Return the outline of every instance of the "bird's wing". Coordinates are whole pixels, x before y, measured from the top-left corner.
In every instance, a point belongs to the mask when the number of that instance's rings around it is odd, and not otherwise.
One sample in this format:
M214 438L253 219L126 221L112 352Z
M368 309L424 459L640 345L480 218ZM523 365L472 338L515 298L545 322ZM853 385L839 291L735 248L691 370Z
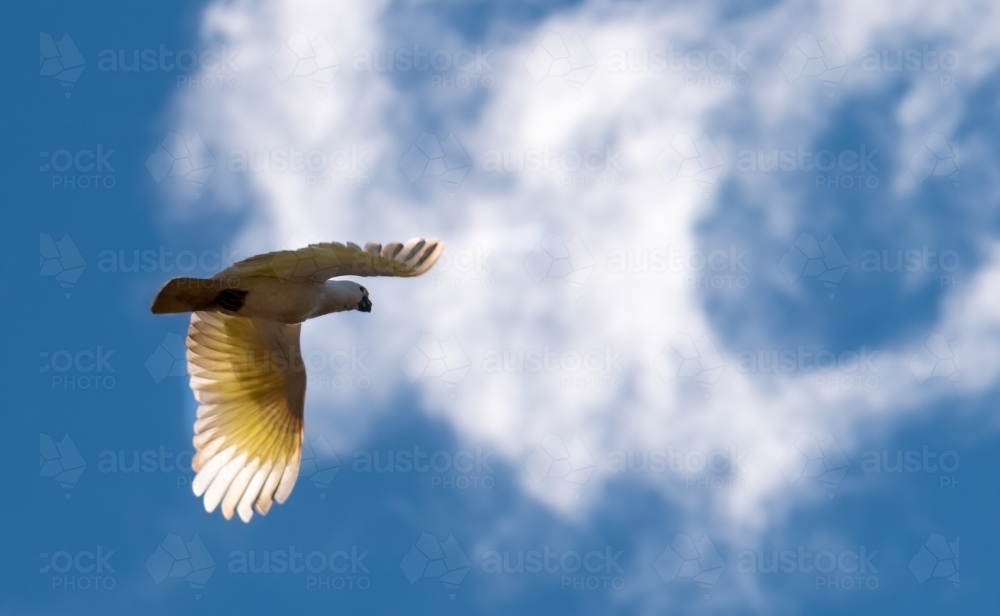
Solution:
M196 496L204 496L205 509L210 513L221 503L224 517L230 520L235 510L245 523L253 516L253 507L264 516L275 500L282 504L291 492L298 475L304 430L303 417L306 378L299 347L300 324L289 325L214 312L194 312L192 316L187 338L187 356L191 387L199 404L195 425L193 469L196 473L192 486Z
M444 248L443 242L435 239L428 240L415 238L404 243L394 242L384 245L369 241L364 248L352 243L318 243L296 250L287 250L258 255L239 262L216 275L215 278L271 277L296 282L323 282L331 278L345 275L409 277L421 275L431 268L436 262Z

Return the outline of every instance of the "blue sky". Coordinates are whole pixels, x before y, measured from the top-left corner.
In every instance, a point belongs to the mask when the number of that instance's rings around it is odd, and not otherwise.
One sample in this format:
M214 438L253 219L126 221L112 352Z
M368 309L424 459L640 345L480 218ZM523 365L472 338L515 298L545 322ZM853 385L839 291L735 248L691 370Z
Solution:
M997 395L1000 262L996 214L997 10L988 4L930 8L912 2L884 12L859 4L772 3L745 9L650 3L377 4L321 6L282 3L80 7L69 3L8 9L7 170L12 193L4 261L25 302L8 302L9 429L3 432L12 505L6 508L2 613L297 611L452 613L989 613L997 611ZM147 308L158 287L178 272L208 277L233 260L318 240L389 241L418 235L442 237L450 248L435 270L418 280L370 280L375 311L325 317L302 328L309 367L306 462L290 500L246 524L206 513L189 486L194 406L183 363L184 316L154 317ZM146 71L109 70L134 54L157 60ZM408 64L422 48L428 70ZM165 67L183 55L191 70ZM282 168L298 154L305 169ZM896 54L914 64L893 71Z

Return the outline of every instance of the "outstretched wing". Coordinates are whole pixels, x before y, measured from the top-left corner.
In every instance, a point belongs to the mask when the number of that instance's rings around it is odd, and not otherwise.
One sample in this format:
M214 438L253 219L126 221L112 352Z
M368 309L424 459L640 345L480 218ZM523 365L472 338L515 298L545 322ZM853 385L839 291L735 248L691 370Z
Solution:
M325 243L313 244L302 249L281 251L258 255L237 263L216 275L215 278L271 277L297 282L323 282L331 278L345 275L409 277L421 275L433 266L444 249L444 244L436 239L429 240L414 238L405 243L393 242L386 245L370 242L363 248L353 243Z
M291 492L298 475L304 430L303 417L306 377L299 349L300 324L289 325L214 312L194 312L192 316L187 339L187 356L191 387L199 404L195 425L193 469L196 473L192 486L196 496L204 496L204 508L210 513L221 503L224 517L230 520L235 510L245 523L252 517L254 508L263 515L269 511L273 500L283 504Z

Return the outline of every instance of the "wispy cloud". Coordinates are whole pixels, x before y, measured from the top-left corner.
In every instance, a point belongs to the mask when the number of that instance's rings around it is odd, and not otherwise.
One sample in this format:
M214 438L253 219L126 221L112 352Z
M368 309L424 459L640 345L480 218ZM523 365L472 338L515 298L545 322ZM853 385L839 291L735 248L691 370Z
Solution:
M875 184L890 211L928 191L953 190L957 170L966 188L967 168L995 163L995 151L968 132L970 95L995 70L997 13L993 8L916 2L881 6L860 2L813 7L785 2L731 19L705 8L588 3L512 30L506 21L475 35L411 5L279 2L262 13L242 3L215 3L205 12L203 34L240 49L240 88L186 90L177 101L177 133L201 135L219 166L203 190L216 203L246 211L248 224L239 231L242 255L315 239L390 240L426 235L445 238L452 257L420 282L370 282L376 311L370 318L331 318L308 324L303 338L323 347L372 349L366 364L375 385L366 389L310 390L309 420L348 443L361 439L378 412L399 389L416 388L427 413L447 419L465 439L490 443L518 469L547 438L579 439L599 464L615 450L643 451L683 444L686 451L740 448L752 480L744 490L691 491L651 478L651 484L689 516L708 508L718 542L769 526L775 501L790 506L817 493L790 482L780 463L804 434L834 439L849 459L873 416L884 426L937 400L961 399L989 386L998 371L991 350L998 319L989 296L1000 270L989 229L964 228L979 256L964 257L962 286L943 288L934 322L914 323L903 335L880 341L872 364L867 373L841 341L789 324L791 338L811 346L785 370L766 375L746 363L781 356L784 340L766 333L783 327L767 307L784 300L786 310L814 310L817 323L830 320L858 298L863 256L840 234L860 193ZM410 378L400 363L427 334L461 349L472 365L458 382ZM274 73L275 57L287 61L289 40L327 40L340 68L319 86L306 69ZM568 515L583 514L614 474L600 473L574 489L555 490L523 473L523 489ZM913 370L913 356L938 332L960 358L960 381ZM699 357L680 356L670 379L656 365L678 336L725 366L709 383L698 376ZM746 201L756 230L740 240L712 233L732 198ZM717 297L768 324L761 331L734 334L706 304L706 297ZM845 117L871 98L885 102L890 123L863 134ZM807 233L822 250L805 256L791 279L778 262ZM945 197L948 208L974 208L982 177L970 192ZM777 151L777 171L740 169L741 151L764 163ZM857 170L866 148L879 150L870 169ZM838 271L835 294L821 282L826 271ZM824 351L834 358L830 372L815 367ZM252 162L242 170L229 164L242 151ZM420 37L398 25L419 18ZM302 166L280 165L298 153ZM540 277L537 256L550 257ZM847 125L850 137L829 135ZM940 64L954 52L958 64Z

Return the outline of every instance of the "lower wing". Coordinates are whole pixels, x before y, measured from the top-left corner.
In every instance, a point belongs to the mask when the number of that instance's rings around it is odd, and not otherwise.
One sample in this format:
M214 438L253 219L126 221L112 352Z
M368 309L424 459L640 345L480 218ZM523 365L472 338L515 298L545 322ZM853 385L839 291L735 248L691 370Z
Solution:
M221 502L223 515L228 520L236 511L245 523L251 519L254 509L264 516L274 502L283 503L292 491L298 474L304 430L303 413L306 378L299 348L300 324L290 325L214 312L195 312L192 316L187 339L187 357L192 389L199 404L195 425L193 469L196 473L192 486L195 494L204 497L205 511L212 512Z

